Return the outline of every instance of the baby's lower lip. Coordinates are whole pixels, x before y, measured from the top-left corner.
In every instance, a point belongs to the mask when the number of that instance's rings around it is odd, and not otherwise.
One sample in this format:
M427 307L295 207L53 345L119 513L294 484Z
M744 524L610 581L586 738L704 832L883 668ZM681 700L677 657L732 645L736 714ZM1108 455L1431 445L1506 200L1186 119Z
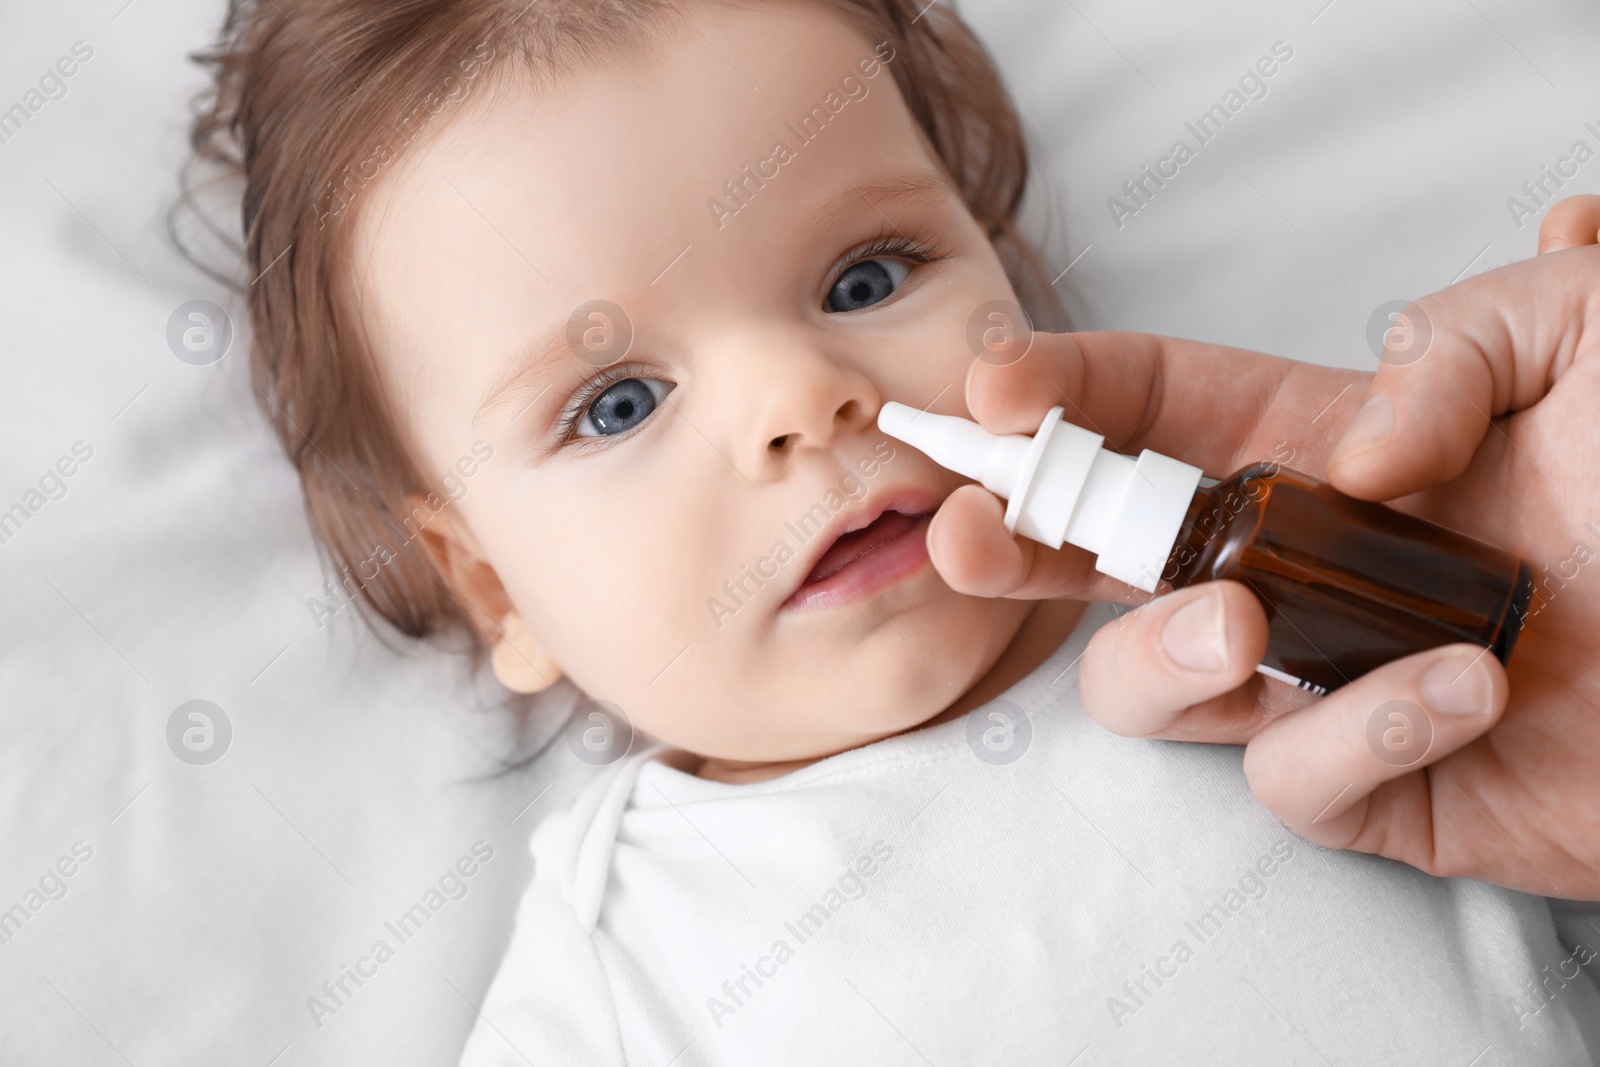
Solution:
M919 571L929 560L926 548L926 532L932 516L928 514L911 516L895 512L887 512L858 535L873 539L871 549L852 559L842 568L819 580L808 579L783 604L784 609L809 609L841 606L869 596Z

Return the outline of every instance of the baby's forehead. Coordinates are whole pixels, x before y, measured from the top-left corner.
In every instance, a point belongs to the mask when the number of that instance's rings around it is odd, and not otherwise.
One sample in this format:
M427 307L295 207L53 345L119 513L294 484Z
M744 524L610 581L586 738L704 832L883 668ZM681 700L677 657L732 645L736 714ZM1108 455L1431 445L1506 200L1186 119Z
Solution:
M361 204L354 250L370 332L409 366L410 389L439 388L439 370L421 365L469 333L479 345L504 351L549 330L552 309L570 309L600 296L623 300L643 312L655 301L682 299L686 282L722 289L749 284L764 265L811 254L843 194L869 215L886 191L956 194L893 84L893 53L817 6L783 3L758 8L694 7L696 25L684 23L655 39L647 53L599 61L543 86L503 66L494 82L418 137Z
M937 169L900 97L879 47L818 6L781 3L751 11L720 6L691 9L720 23L705 26L713 40L686 24L653 40L648 54L620 56L566 74L554 85L538 85L504 60L490 83L405 146L398 162L371 195L383 205L362 215L363 244L401 244L387 239L427 231L431 240L416 252L432 263L459 245L478 246L496 239L532 270L549 274L578 269L572 253L591 252L616 273L633 250L659 270L656 243L674 255L686 245L673 239L717 236L730 245L742 234L789 218L834 173L860 174L863 163L925 162ZM405 247L384 247L386 258L405 254Z

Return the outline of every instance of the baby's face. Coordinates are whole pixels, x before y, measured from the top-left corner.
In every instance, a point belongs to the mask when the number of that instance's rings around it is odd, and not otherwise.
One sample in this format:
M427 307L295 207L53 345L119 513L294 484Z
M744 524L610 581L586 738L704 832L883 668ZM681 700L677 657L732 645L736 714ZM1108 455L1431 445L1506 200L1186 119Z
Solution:
M956 595L937 576L924 550L928 518L962 480L875 429L879 407L889 399L964 416L968 318L985 301L1016 299L999 261L908 112L874 43L819 10L765 3L752 12L688 4L654 57L586 71L544 95L508 81L452 115L363 194L354 252L361 313L403 426L430 475L493 447L434 530L455 531L460 553L482 560L459 583L488 617L514 609L558 666L590 696L614 703L643 731L704 756L764 762L817 758L924 723L956 700L998 659L1029 610L1023 602ZM574 312L601 299L613 307L592 318Z

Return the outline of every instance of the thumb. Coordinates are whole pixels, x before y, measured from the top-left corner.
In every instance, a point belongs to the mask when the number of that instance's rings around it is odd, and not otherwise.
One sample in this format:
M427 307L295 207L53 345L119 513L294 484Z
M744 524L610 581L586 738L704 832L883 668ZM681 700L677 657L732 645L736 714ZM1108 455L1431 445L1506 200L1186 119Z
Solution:
M1341 491L1366 500L1391 500L1462 475L1487 434L1504 432L1491 420L1535 406L1582 355L1587 343L1584 326L1594 318L1588 305L1600 287L1600 249L1590 247L1526 260L1486 273L1415 302L1395 316L1366 399L1327 461L1327 478Z
M1581 195L1566 198L1551 207L1540 227L1538 251L1543 254L1575 247L1600 243L1600 195Z

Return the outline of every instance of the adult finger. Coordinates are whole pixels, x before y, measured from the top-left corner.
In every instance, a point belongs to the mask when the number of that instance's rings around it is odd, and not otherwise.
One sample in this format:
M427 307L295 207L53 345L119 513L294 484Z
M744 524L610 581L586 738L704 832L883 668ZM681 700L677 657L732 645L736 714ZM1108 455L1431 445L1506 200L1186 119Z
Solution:
M1370 845L1382 838L1383 828L1368 827L1368 816L1378 809L1388 818L1414 818L1427 809L1425 776L1414 773L1483 735L1501 718L1510 691L1503 666L1486 649L1458 643L1388 663L1292 715L1283 716L1262 729L1247 744L1244 762L1246 777L1259 800L1290 829L1316 843L1335 848L1348 848L1360 838ZM1380 809L1372 806L1372 793L1392 782L1419 792L1413 804L1397 803L1392 795Z
M1031 570L1036 547L1032 541L1015 538L1004 529L1002 505L995 496L975 483L959 487L947 497L934 516L927 532L927 546L933 565L945 582L956 592L972 596L997 597L1011 594L1021 586Z
M1099 332L1071 334L1038 333L1023 359L1004 365L975 360L969 371L966 386L968 411L993 433L1033 433L1050 406L1062 405L1066 420L1105 436L1107 447L1132 455L1147 447L1198 466L1213 476L1224 476L1275 451L1290 450L1298 469L1317 474L1328 451L1329 430L1346 420L1359 404L1360 386L1369 374L1319 366L1224 346L1137 333Z
M1221 478L1252 462L1272 458L1317 476L1329 446L1330 428L1347 420L1357 404L1362 373L1317 366L1222 346L1142 334L1110 332L1077 334L1036 334L1022 359L1003 364L975 360L966 379L967 410L991 432L1032 434L1047 409L1060 403L1069 421L1104 435L1106 447L1129 454L1147 447L1193 464ZM1069 545L1053 551L1004 533L1001 506L979 488L953 493L930 526L928 547L936 568L952 588L974 595L1026 598L1065 597L1135 603L1142 594L1093 570L1093 556Z
M1389 500L1455 478L1466 469L1495 417L1526 409L1541 400L1592 341L1593 324L1600 321L1600 246L1557 252L1486 273L1415 302L1399 314L1386 336L1384 357L1360 408L1327 462L1328 479L1344 493L1370 500Z
M1003 520L1004 504L980 485L970 484L960 487L947 497L933 518L927 534L927 546L932 563L944 581L955 591L972 596L1042 599L1058 597L1132 603L1138 595L1132 587L1094 571L1094 556L1070 545L1056 551L1006 531Z
M1171 593L1123 615L1117 622L1101 627L1088 643L1079 666L1079 692L1089 715L1119 734L1229 743L1239 743L1261 726L1260 685L1250 684L1267 645L1268 623L1259 601L1245 586L1233 581L1215 581Z
M1581 195L1564 199L1551 207L1541 225L1538 246L1539 254L1600 243L1600 195Z

